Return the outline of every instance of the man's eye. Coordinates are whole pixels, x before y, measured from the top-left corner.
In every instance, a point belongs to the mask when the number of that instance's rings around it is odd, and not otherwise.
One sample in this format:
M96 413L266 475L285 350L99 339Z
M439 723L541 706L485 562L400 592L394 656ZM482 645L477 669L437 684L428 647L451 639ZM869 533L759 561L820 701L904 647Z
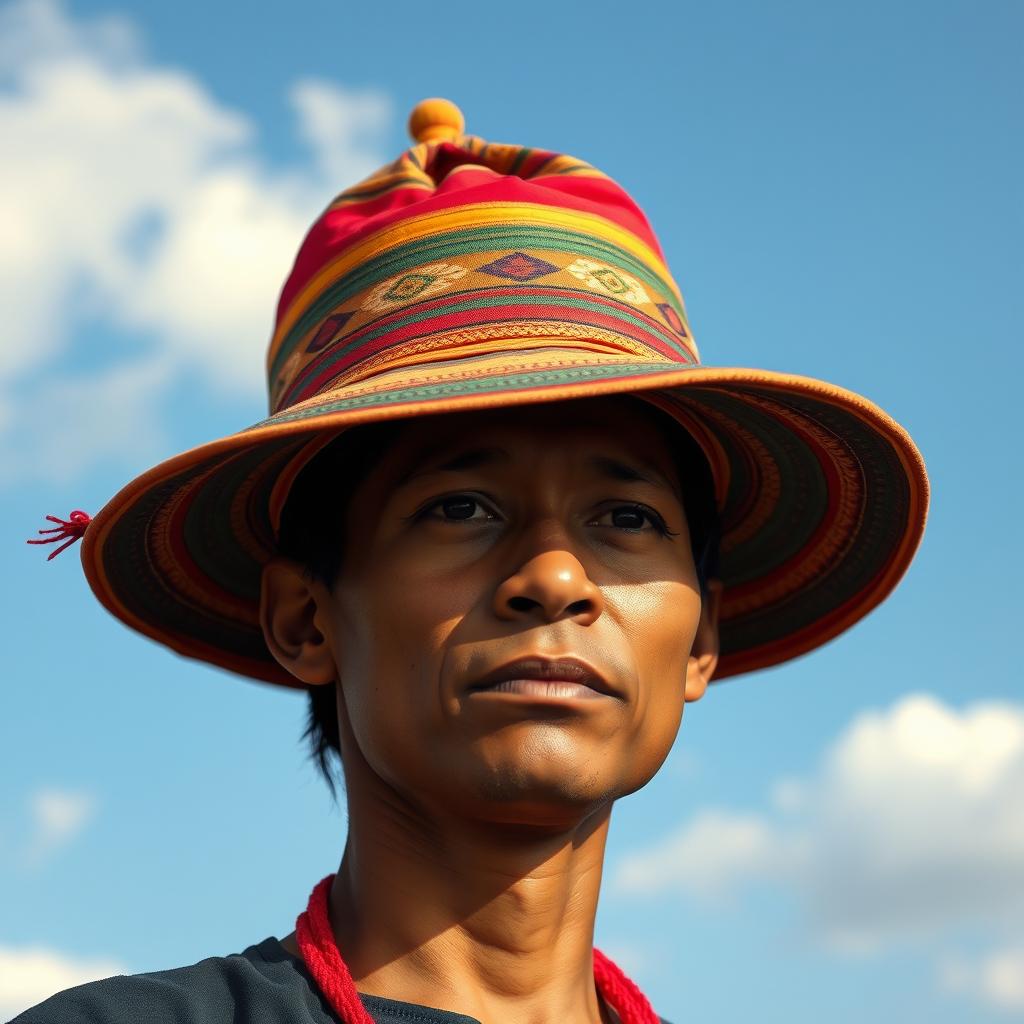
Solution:
M643 533L648 529L652 529L662 536L675 536L673 532L669 530L665 521L657 512L645 506L630 504L621 505L602 513L602 517L607 516L613 516L613 526L634 533ZM645 528L642 524L645 519L651 523L650 528Z
M479 500L467 495L456 495L440 499L425 507L420 514L420 517L450 522L482 522L489 521L495 518ZM429 515L433 510L441 508L441 513L437 515ZM483 517L475 514L476 510L484 511Z
M462 522L484 523L499 518L478 499L468 494L449 496L437 500L422 509L417 518L427 518L451 523ZM604 512L600 518L612 516L611 524L600 524L638 534L653 530L661 536L675 536L659 513L643 505L624 504ZM645 521L651 524L644 526Z

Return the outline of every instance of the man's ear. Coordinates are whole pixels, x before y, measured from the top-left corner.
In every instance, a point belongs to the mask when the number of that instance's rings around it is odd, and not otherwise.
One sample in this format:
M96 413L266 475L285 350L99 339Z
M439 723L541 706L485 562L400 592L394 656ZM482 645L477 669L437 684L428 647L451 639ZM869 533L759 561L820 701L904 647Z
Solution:
M701 614L696 634L688 661L685 685L685 702L691 702L700 699L704 694L717 666L719 653L719 634L718 625L722 586L720 580L708 580L703 598Z
M322 685L336 680L336 668L332 650L321 626L327 619L328 591L320 581L310 580L299 564L289 559L275 557L265 565L262 572L259 621L268 648L276 660L293 676L308 685Z

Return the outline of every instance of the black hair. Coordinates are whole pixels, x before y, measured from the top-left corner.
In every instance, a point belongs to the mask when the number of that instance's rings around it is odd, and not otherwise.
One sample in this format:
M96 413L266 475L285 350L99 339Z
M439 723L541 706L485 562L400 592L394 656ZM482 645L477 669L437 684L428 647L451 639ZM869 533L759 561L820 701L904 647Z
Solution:
M309 577L331 589L341 570L351 496L372 471L403 427L406 421L396 420L354 426L323 447L298 474L282 512L278 540L278 553L301 564ZM666 413L646 402L644 408L660 422L664 434L672 440L672 452L682 489L682 496L699 585L704 594L708 580L716 578L719 543L719 529L712 474L705 456L690 434ZM309 687L308 720L302 739L309 744L310 755L328 785L332 797L336 797L335 781L342 778L339 728L337 716L336 683Z

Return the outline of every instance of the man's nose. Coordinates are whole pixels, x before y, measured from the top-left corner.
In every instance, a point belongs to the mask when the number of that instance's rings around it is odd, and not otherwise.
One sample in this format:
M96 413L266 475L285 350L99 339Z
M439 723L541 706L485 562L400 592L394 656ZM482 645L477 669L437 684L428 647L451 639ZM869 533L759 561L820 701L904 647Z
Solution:
M568 616L587 626L603 613L604 603L600 590L588 577L581 563L571 552L564 550L548 550L534 556L497 588L494 601L496 614L503 619L512 619L541 614L546 621L554 621Z

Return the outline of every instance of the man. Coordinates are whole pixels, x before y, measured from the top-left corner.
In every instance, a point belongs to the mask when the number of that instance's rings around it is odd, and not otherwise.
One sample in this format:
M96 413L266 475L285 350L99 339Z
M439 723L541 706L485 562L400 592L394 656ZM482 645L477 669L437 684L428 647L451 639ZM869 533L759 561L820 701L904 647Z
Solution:
M272 415L260 424L172 459L125 487L84 530L83 562L97 596L124 621L182 653L311 694L311 737L323 765L340 755L349 811L349 834L338 873L317 884L293 934L187 968L95 983L57 995L18 1021L408 1021L653 1022L659 1019L633 984L591 945L604 850L613 802L649 782L671 749L686 703L701 698L711 680L793 658L837 635L885 598L909 564L923 531L928 486L920 456L904 431L868 401L822 382L763 371L701 367L678 292L641 210L613 181L568 156L489 143L462 133L461 115L446 101L425 101L412 114L413 149L336 199L308 235L283 292L268 360Z

